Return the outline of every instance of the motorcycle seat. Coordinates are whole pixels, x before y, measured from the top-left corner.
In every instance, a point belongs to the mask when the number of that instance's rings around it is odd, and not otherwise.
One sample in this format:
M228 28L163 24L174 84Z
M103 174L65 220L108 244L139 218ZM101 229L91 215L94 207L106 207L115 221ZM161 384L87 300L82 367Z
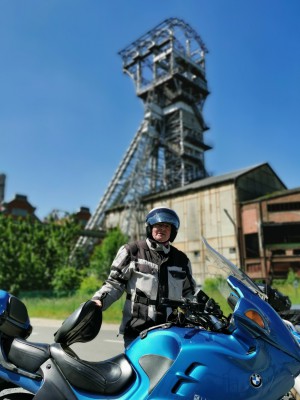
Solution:
M6 353L8 361L9 361L17 367L33 373L37 371L42 364L50 357L50 345L42 343L37 343L29 342L20 338L16 338L7 345Z
M81 360L70 347L55 343L50 346L50 351L52 356L70 384L79 389L86 391L103 395L116 395L126 388L129 387L133 380L134 376L133 370L125 354L121 354L107 360L100 362L93 362Z

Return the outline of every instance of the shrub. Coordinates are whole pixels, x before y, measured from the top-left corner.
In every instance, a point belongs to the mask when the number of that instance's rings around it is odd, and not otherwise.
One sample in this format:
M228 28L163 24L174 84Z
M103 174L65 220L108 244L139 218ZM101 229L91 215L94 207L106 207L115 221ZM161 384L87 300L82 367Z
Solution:
M81 295L86 295L90 296L92 295L101 287L102 283L96 276L92 274L92 275L86 277L81 280L80 286L77 291L78 294Z
M79 288L82 278L80 272L75 268L71 266L67 266L56 271L53 279L52 284L53 290L56 295L61 296L72 294Z
M128 237L122 233L119 228L115 228L107 233L107 235L104 239L100 245L96 246L90 260L90 266L92 271L97 274L98 277L103 280L108 276L112 262L116 255L120 247L128 241Z

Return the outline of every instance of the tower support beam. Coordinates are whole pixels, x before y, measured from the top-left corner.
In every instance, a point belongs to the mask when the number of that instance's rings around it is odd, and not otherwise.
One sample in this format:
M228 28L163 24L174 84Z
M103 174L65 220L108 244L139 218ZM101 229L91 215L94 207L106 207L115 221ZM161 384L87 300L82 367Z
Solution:
M136 236L131 223L135 219L134 215L141 214L141 199L146 195L186 185L191 182L208 176L205 166L204 153L211 148L203 140L204 132L208 130L202 114L205 99L209 93L205 73L205 56L207 52L205 44L197 33L181 19L169 18L119 52L123 62L123 71L133 79L137 95L144 102L144 119L97 208L87 225L87 229L95 229L103 227L105 219L105 211L118 206L124 207L123 230L131 236Z

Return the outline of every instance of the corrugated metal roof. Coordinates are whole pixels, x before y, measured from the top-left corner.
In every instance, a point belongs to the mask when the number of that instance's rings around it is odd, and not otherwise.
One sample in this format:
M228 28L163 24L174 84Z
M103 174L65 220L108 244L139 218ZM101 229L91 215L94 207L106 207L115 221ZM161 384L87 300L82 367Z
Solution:
M259 197L252 200L242 202L242 204L246 204L253 203L259 201L270 200L275 198L288 196L294 194L298 194L300 191L300 187L296 187L298 188L288 189L286 189L278 191L268 194Z
M162 196L167 196L180 193L180 192L184 192L193 191L198 189L216 185L221 184L228 181L234 181L238 178L245 174L249 173L249 172L266 165L271 168L268 163L259 164L241 169L232 172L217 176L213 176L206 178L198 180L182 187L177 188L150 195L144 197L143 200L158 198Z

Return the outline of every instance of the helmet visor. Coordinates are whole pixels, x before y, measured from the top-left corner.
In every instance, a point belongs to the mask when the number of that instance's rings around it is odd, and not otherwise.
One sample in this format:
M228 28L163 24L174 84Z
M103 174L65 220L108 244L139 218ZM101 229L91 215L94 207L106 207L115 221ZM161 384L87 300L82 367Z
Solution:
M177 215L174 211L170 210L162 209L156 209L154 210L148 214L146 222L152 226L153 225L159 223L168 223L172 225L178 230L179 228L179 219Z

